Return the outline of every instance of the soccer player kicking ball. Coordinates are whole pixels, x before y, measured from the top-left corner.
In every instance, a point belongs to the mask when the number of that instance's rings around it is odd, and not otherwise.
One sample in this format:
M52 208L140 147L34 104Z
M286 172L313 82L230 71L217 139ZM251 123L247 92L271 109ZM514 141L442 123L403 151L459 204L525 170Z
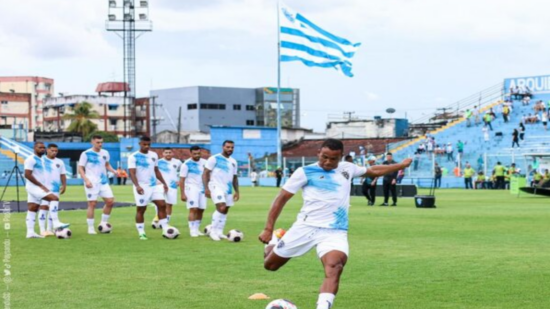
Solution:
M107 223L111 213L114 202L114 195L109 185L109 181L107 175L107 171L111 171L114 175L118 175L117 171L113 169L109 162L110 158L109 152L103 149L103 138L98 135L94 135L91 141L92 147L82 153L78 162L78 171L81 177L84 181L84 187L88 203L87 216L88 234L96 234L94 223L94 213L98 197L102 197L105 203L101 220L101 223Z
M204 188L202 180L202 177L206 160L201 158L201 148L198 146L193 146L190 148L191 158L185 161L181 167L180 174L181 200L185 202L189 211L188 220L191 238L205 235L199 231L204 211L206 209L207 203L206 197L204 193Z
M165 180L168 186L168 191L165 195L166 209L167 217L167 221L170 222L170 218L172 213L172 206L177 203L177 197L179 182L178 172L182 164L181 160L173 158L173 152L171 148L165 148L163 151L163 158L158 161L158 168L160 171L164 180ZM156 216L152 223L155 223L158 221L158 209L156 209Z
M401 163L389 165L381 165L373 166L368 169L346 162L341 162L344 149L342 142L334 139L326 139L318 153L318 162L296 170L283 187L271 206L265 228L259 237L260 241L266 244L264 266L267 270L275 271L287 263L291 258L305 255L310 249L315 248L324 268L325 278L321 287L316 309L327 309L331 308L338 290L340 277L348 258L349 247L347 238L351 177L377 177L403 169L411 165L412 159L406 159ZM286 234L279 240L273 232L276 221L285 205L301 188L304 202L296 221Z
M210 157L206 162L203 177L203 184L205 188L205 193L206 197L211 198L216 206L216 210L213 214L210 235L211 240L218 241L222 238L228 238L222 233L226 223L226 218L230 207L239 199L239 191L237 173L237 164L236 160L230 157L234 150L234 141L225 140L222 146L222 153ZM233 195L233 188L236 190Z
M46 174L45 165L42 157L44 154L46 149L44 143L40 142L36 142L34 145L34 155L28 157L24 162L24 175L27 180L26 185L26 190L28 194L28 210L26 219L27 231L26 238L44 238L44 236L35 233L34 227L35 225L37 212L42 200L49 202L49 206L57 210L59 201L58 197L45 186L46 180ZM57 216L57 211L52 213L53 229L60 229L68 227L70 224L61 223Z
M136 227L141 240L147 240L144 225L144 215L148 203L153 202L158 209L159 222L163 230L163 236L166 235L166 232L169 227L168 224L166 212L165 195L168 191L168 187L163 178L158 168L158 156L154 151L149 151L151 142L150 137L142 137L140 140L140 150L130 155L128 159L128 165L130 177L133 183L133 189L136 205Z
M55 144L49 144L46 151L46 156L43 156L44 170L46 171L45 176L45 181L44 185L55 195L59 198L59 195L64 193L66 189L66 169L63 161L56 157L58 153L58 146ZM42 200L40 204L39 213L39 223L40 231L42 236L53 236L54 217L57 221L58 211L58 205L53 206L50 208L50 201ZM48 211L49 209L50 215L46 225Z

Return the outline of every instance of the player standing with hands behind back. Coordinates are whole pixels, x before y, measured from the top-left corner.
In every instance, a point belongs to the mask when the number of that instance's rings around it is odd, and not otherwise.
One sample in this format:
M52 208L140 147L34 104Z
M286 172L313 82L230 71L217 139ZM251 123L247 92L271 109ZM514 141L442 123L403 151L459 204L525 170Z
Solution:
M330 309L333 305L335 297L338 291L340 278L348 258L349 247L347 236L351 178L356 177L376 177L395 172L410 166L412 159L405 159L402 163L389 165L378 165L367 168L347 162L341 162L344 149L342 142L334 139L326 139L318 153L318 162L296 170L285 184L273 203L269 212L265 228L259 237L260 241L266 244L264 266L267 270L275 271L287 263L291 258L304 255L311 249L316 248L317 254L323 265L325 273L325 278L321 286L316 309ZM296 221L288 232L280 239L274 235L275 224L285 205L302 188L303 204Z
M205 188L205 193L206 197L211 198L216 206L216 210L213 214L211 227L211 231L209 235L212 240L218 241L222 238L228 238L222 233L226 223L226 218L230 207L239 199L239 190L237 172L237 164L236 160L230 157L234 150L234 142L227 140L222 145L222 153L217 154L209 158L204 167L203 178L203 184ZM233 195L233 188L236 190Z

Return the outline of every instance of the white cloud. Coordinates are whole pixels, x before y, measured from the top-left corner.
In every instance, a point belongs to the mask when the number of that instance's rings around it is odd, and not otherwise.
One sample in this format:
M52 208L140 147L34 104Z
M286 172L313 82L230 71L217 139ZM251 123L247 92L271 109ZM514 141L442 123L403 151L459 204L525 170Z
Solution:
M379 99L380 97L380 96L372 92L365 91L365 93L367 101L375 101Z

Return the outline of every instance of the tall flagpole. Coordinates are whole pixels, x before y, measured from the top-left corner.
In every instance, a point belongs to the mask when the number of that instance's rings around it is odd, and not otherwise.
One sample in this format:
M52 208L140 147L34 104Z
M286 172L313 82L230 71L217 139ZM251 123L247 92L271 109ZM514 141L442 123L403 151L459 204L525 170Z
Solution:
M278 73L277 82L277 167L282 167L282 155L281 134L281 112L280 91L281 75L280 52L280 20L279 16L280 12L280 0L277 0L277 39L278 43L277 48L277 75Z

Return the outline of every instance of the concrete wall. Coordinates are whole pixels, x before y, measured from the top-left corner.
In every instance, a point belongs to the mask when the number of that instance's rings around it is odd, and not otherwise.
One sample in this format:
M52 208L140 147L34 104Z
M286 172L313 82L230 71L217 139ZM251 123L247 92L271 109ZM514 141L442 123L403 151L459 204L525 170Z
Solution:
M383 119L379 120L356 120L337 122L330 122L327 126L326 136L332 138L390 138L404 136L408 129L408 121L405 119Z

